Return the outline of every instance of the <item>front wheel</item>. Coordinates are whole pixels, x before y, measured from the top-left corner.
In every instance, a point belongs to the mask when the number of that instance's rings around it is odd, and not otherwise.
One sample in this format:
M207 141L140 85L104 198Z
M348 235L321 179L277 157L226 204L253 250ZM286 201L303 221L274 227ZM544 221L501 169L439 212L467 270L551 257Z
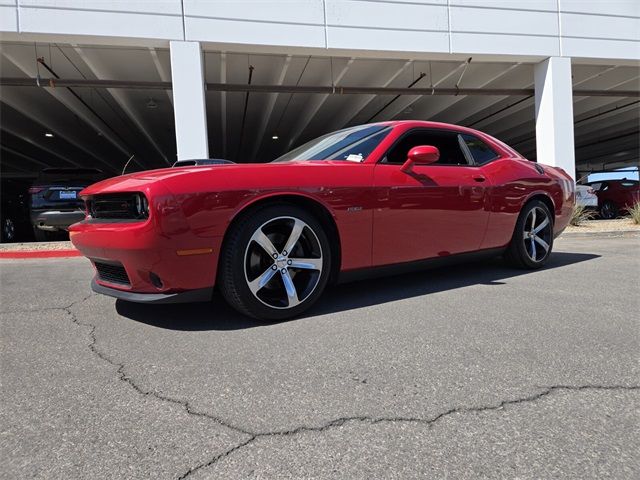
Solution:
M508 262L517 267L528 269L536 269L542 267L546 262L551 254L553 243L553 217L546 204L538 200L534 200L526 205L521 212L516 224L512 239L505 255Z
M265 207L247 215L232 227L221 253L219 283L222 294L229 304L241 313L262 320L281 320L295 316L306 310L318 299L325 287L330 274L331 262L331 251L327 236L320 222L304 209L289 204L279 204Z

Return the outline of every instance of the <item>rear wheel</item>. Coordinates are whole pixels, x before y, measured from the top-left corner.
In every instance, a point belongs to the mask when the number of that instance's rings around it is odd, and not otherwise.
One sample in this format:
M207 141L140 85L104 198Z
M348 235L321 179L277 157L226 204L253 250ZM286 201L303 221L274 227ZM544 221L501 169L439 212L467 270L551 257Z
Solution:
M325 287L330 274L331 254L328 239L321 224L313 215L298 207L286 204L279 204L262 208L247 215L232 227L221 254L219 282L222 294L229 304L241 313L263 320L280 320L295 316L306 310L318 299Z
M536 269L542 267L548 259L551 253L553 244L553 217L546 204L539 200L535 200L525 205L517 221L513 235L505 256L508 262L517 267L528 269Z
M16 230L15 223L12 218L3 218L2 221L1 238L2 242L14 242L16 235Z
M33 230L35 241L40 242L50 241L50 236L49 232L40 229L34 226Z
M600 214L601 218L606 219L612 219L616 218L618 213L615 204L607 199L602 205L600 209Z

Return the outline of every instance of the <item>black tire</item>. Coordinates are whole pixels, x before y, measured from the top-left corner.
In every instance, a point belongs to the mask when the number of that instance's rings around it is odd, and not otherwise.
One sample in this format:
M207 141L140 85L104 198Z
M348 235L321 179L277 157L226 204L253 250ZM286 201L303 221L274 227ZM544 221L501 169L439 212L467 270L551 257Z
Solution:
M42 242L49 241L50 238L49 233L34 226L33 228L34 238L36 242Z
M554 220L553 216L545 203L539 200L533 200L525 205L518 218L511 241L505 254L505 258L509 264L518 268L527 269L537 269L542 267L547 261L552 251L553 243L553 228ZM531 235L531 231L540 230ZM544 245L547 245L546 251ZM547 221L546 225L542 224Z
M601 205L600 210L600 214L601 218L606 219L615 219L618 215L618 211L614 203L608 200Z
M16 225L14 220L9 217L5 217L7 218L2 218L1 223L1 227L0 236L2 242L11 242L15 241L16 237Z
M331 273L331 250L328 238L320 221L308 211L290 204L278 203L261 207L244 215L232 226L225 239L219 263L218 284L224 298L233 308L243 314L263 321L277 321L297 316L312 306L318 299L324 290ZM290 252L286 252L287 244L293 240L297 228L300 232ZM269 242L263 241L262 233ZM273 248L269 251L263 244Z

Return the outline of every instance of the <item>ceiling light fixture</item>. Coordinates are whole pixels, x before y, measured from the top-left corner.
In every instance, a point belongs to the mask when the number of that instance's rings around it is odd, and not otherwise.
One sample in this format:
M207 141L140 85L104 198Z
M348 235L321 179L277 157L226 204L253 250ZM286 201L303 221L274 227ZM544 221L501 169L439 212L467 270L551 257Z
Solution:
M49 137L50 138L54 136L52 133L48 132L46 132L45 135L45 137Z
M278 135L273 135L272 138L272 140L277 140L279 139Z

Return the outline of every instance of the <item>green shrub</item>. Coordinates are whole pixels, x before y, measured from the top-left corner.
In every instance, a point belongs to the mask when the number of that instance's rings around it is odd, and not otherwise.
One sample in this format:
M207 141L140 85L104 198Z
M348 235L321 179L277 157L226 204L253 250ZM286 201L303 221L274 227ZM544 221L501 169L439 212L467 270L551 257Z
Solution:
M628 208L628 211L630 216L632 220L635 224L640 224L640 202L636 202L633 206Z
M573 210L572 215L570 220L570 224L574 226L579 226L586 221L594 218L596 214L594 210L587 209L583 206L579 205L576 205Z

